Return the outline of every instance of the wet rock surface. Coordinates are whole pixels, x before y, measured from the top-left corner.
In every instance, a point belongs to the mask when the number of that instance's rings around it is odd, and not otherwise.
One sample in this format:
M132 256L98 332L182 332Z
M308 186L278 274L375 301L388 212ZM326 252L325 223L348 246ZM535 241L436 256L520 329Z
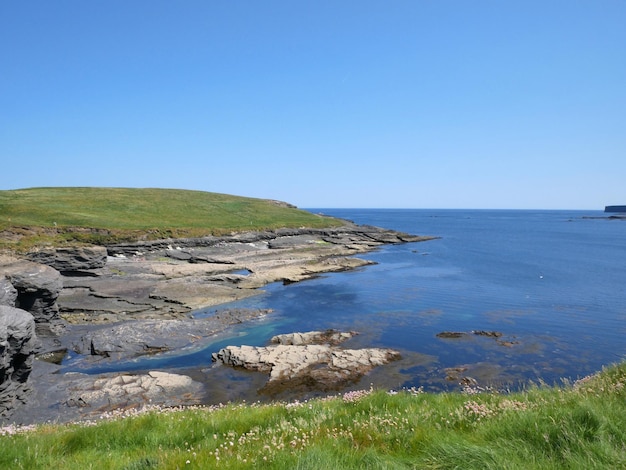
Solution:
M210 318L177 320L151 320L123 322L112 326L101 326L89 329L83 333L81 328L76 328L72 337L65 341L66 347L77 354L96 356L119 360L126 359L147 354L170 351L189 346L221 331L230 326L248 321L269 314L272 310L262 309L226 309L218 312Z

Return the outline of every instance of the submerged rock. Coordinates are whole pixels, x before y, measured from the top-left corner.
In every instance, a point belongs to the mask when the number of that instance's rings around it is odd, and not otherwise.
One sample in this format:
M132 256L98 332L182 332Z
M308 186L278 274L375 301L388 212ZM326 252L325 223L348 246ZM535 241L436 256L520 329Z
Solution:
M435 336L442 339L453 339L470 338L471 335L489 338L493 338L498 345L507 347L511 347L520 343L515 338L515 336L512 336L508 339L500 339L503 337L503 333L498 331L472 330L474 331L468 332L442 331Z

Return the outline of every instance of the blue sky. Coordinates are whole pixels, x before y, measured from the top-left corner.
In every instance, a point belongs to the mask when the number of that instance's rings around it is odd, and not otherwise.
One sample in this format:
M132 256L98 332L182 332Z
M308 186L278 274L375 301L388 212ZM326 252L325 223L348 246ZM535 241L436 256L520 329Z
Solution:
M302 207L509 208L602 209L605 204L626 204L626 2L622 0L505 1L457 0L365 1L230 1L80 0L30 1L0 2L0 190L44 186L94 186L182 188L284 200Z

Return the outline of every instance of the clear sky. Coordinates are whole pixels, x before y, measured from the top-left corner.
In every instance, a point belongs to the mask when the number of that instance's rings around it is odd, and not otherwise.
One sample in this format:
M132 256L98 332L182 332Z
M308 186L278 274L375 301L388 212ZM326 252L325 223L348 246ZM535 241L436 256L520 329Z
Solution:
M162 1L158 0L5 0L0 2L0 189L53 186L163 187L201 190L288 201L301 207L491 208L601 209L607 204L626 204L626 0L490 0L345 0Z

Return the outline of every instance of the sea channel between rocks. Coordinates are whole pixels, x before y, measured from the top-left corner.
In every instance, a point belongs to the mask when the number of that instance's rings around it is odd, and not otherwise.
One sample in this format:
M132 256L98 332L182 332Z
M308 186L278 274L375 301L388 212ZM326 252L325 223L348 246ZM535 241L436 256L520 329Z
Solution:
M4 381L0 386L0 422L27 424L39 422L87 419L110 411L145 406L182 406L218 402L228 398L228 391L220 392L218 383L207 385L201 370L171 372L147 370L130 373L93 373L94 369L153 354L178 351L203 344L233 325L249 322L272 314L269 310L220 308L222 304L256 295L266 284L299 282L324 273L351 270L372 262L353 256L371 251L382 245L422 241L433 239L379 228L348 223L342 227L326 229L291 229L235 234L231 236L162 240L104 247L62 248L38 250L20 258L0 255L0 305L13 315L0 315L3 319L18 318L25 323L24 309L29 312L37 334L13 332L11 325L4 325L6 339L24 346L22 350L4 349ZM250 388L271 397L279 396L286 390L333 391L355 382L374 368L398 359L397 351L366 349L355 350L339 345L355 332L306 332L307 344L293 344L295 336L283 343L255 351L259 359L257 366L237 356L234 348L213 357L227 365L266 372L262 374L249 374L241 386ZM193 312L215 306L215 314L202 318L193 318ZM72 358L71 373L65 366L69 354ZM9 356L22 358L18 368ZM235 373L225 366L222 375Z

